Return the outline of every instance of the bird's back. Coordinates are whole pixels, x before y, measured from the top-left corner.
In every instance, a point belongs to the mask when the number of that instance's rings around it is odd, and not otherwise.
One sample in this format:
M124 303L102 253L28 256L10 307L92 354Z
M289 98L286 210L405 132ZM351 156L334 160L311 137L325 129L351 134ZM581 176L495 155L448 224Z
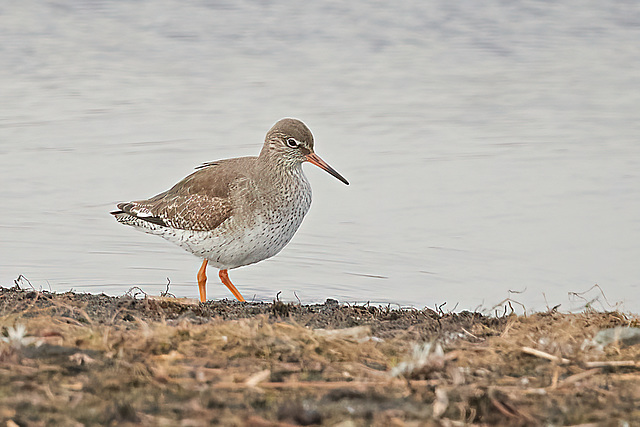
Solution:
M232 192L237 185L251 175L256 157L243 157L212 162L205 164L176 184L168 190L146 200L140 200L117 204L120 211L112 212L120 222L140 228L147 228L156 229L156 225L177 229L199 231L212 231L230 217L233 211Z

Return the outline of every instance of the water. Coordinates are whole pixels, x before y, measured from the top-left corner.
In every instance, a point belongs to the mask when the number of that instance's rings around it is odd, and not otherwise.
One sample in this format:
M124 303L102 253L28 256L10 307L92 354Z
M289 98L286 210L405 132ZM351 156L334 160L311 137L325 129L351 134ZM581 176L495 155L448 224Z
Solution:
M118 2L12 1L0 5L0 285L11 286L18 275L25 275L36 288L122 294L134 285L157 295L171 278L170 291L178 296L197 297L195 277L200 261L170 243L117 224L108 213L116 202L148 197L163 191L205 161L258 153L266 130L280 117L302 118L315 134L317 152L352 183L348 187L311 165L304 166L315 193L312 208L293 241L276 258L230 272L231 279L247 299L270 300L281 290L281 299L308 303L333 298L348 302L372 302L462 309L489 308L510 295L533 311L560 304L562 310L580 309L586 301L571 294L599 284L607 299L595 288L583 296L597 307L640 311L640 72L640 9L635 2L384 2L124 1ZM209 297L232 297L211 272Z

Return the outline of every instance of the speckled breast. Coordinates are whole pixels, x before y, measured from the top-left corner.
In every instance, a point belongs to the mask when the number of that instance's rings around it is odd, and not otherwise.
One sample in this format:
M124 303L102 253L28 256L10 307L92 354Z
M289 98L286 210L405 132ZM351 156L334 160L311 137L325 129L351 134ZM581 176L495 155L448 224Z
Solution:
M193 231L168 229L162 237L201 257L208 259L213 266L222 269L230 269L255 263L273 256L280 252L292 238L299 227L311 204L311 189L304 176L293 191L284 191L279 194L271 194L272 197L245 209L240 209L213 231Z

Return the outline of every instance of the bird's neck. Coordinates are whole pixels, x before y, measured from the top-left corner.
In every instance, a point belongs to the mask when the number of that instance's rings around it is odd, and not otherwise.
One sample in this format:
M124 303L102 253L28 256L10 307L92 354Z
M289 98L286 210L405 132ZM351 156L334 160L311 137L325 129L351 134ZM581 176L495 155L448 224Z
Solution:
M291 162L275 153L270 150L263 150L256 160L256 166L259 176L268 177L269 180L279 182L285 183L288 181L293 181L298 182L306 179L302 170L302 163L298 162Z

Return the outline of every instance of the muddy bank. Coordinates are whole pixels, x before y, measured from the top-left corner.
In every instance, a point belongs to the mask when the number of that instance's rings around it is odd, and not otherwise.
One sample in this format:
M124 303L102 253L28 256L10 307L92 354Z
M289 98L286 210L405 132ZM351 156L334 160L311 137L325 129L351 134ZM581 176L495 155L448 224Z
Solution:
M600 330L616 327L639 327L639 316L614 313L587 312L578 314L540 313L527 316L486 317L478 313L437 313L431 310L407 310L370 306L347 306L331 299L320 305L215 301L204 303L180 299L42 292L0 287L0 419L4 425L241 425L436 425L517 425L607 423L640 423L640 345L632 339L605 343L596 339Z

